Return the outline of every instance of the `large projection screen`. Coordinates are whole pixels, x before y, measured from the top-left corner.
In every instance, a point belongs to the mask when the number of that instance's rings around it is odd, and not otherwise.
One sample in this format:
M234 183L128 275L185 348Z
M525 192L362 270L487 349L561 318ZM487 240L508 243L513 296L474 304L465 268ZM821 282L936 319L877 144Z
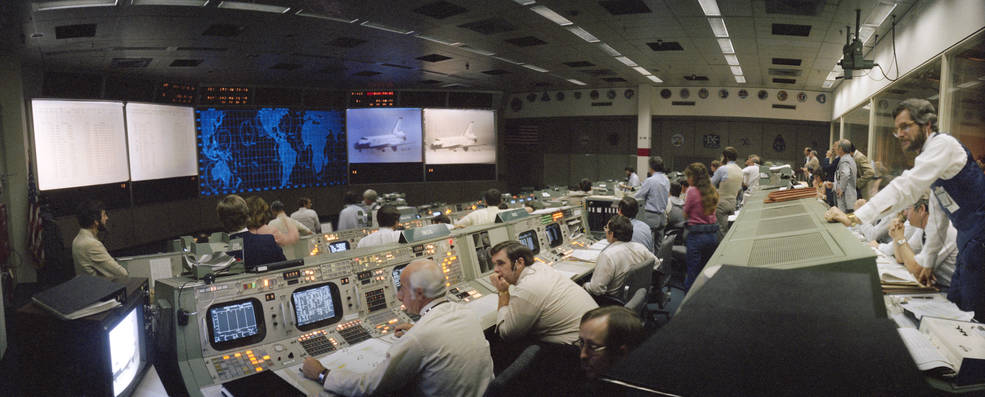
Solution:
M40 190L49 190L124 182L130 180L124 118L124 107L121 102L49 100L35 99L32 103L33 124L36 160L38 171L38 185Z
M191 176L197 175L196 143L194 109L189 107L136 103L126 103L126 119L129 153L130 175L132 181L140 181Z
M348 163L422 163L422 150L421 109L413 108L367 108L365 109L347 109L346 114L346 119L348 143Z
M494 120L494 112L489 110L437 109L424 109L425 160L427 164L494 164L496 160L496 140Z

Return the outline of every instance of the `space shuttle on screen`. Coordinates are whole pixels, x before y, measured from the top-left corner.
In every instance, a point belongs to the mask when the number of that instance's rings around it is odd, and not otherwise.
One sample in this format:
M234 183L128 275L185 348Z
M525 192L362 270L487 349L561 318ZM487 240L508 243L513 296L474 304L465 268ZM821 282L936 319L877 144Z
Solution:
M384 151L388 148L395 152L400 145L406 143L407 139L407 134L399 128L402 117L397 119L391 132L387 134L362 137L355 144L355 148L361 152L364 149L375 149Z
M478 146L476 135L473 132L474 121L470 121L463 134L459 136L443 137L435 138L430 146L431 150L448 149L455 151L460 148L467 152L470 147Z

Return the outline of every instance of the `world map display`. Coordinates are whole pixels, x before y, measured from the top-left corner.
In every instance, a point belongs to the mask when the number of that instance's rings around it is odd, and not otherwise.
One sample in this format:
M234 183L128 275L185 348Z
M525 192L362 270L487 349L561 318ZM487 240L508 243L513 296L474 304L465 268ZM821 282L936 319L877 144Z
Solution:
M342 111L301 110L282 108L238 109L219 109L209 108L196 110L197 136L200 194L205 196L282 189L337 185L346 183L347 173L346 140Z

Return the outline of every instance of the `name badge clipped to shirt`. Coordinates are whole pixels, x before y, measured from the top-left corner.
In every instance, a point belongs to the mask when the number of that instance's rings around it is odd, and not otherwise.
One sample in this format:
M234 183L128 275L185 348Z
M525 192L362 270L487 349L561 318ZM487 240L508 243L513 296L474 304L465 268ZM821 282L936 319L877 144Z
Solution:
M941 186L934 187L934 194L937 198L941 205L951 213L957 212L960 208L959 206L951 197Z

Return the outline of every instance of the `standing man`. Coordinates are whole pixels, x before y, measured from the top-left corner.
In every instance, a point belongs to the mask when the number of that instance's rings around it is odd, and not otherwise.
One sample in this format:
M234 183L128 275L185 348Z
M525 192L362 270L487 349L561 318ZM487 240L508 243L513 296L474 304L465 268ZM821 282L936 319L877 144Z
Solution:
M319 234L322 232L321 225L318 215L312 208L313 203L311 199L306 197L303 197L298 200L298 209L289 216L304 225L313 232Z
M449 302L445 297L446 291L443 274L436 263L428 259L419 259L410 263L400 275L400 287L396 295L409 314L420 315L420 319L413 325L401 325L395 334L398 338L388 350L384 361L368 373L358 374L342 369L330 371L312 357L306 357L301 370L305 377L320 382L325 390L340 395L352 396L375 395L392 395L413 389L414 395L433 396L458 396L481 397L493 378L493 364L488 344L478 319L472 311L462 304Z
M871 196L869 183L875 179L875 171L870 161L863 152L856 150L856 146L846 139L849 143L852 151L851 154L856 166L856 173L857 177L856 184L856 188L858 192L858 197L868 200Z
M857 169L851 154L851 144L846 140L838 142L835 148L835 152L839 159L833 186L835 191L837 206L842 212L848 212L852 209L857 197L856 185Z
M644 213L641 220L650 227L654 242L662 241L663 231L666 225L666 208L668 201L670 183L665 174L664 163L660 156L654 156L649 159L649 167L651 175L642 184L635 196L636 200L640 201L644 201Z
M622 184L624 188L638 188L641 184L640 178L635 171L634 167L626 167L625 170L627 178L626 182Z
M460 228L465 227L495 223L496 216L500 211L499 206L502 200L500 191L496 189L488 189L483 195L483 199L486 205L485 208L478 209L468 214L456 222L455 226Z
M761 161L758 155L752 154L747 159L745 163L746 167L742 169L743 179L743 188L744 190L758 185L760 177L760 170L759 166Z
M913 167L896 178L853 214L847 215L834 207L826 212L826 219L848 225L871 222L888 213L894 213L914 203L929 190L932 203L929 207L929 218L925 230L927 237L923 249L929 263L934 263L946 239L946 228L952 223L957 231L958 259L947 295L962 310L975 312L975 320L985 321L985 194L985 176L975 162L967 148L952 136L938 132L935 109L931 103L923 99L911 98L900 103L894 110L894 136L898 139L903 150L918 152ZM932 280L932 269L924 267L917 280L926 285Z
M724 149L722 153L722 160L725 164L717 169L711 179L712 185L718 190L719 196L718 206L716 210L716 217L718 225L717 237L720 242L728 229L728 217L736 212L737 204L737 198L742 186L742 169L736 164L737 154L737 150L733 147L729 146Z
M279 200L275 200L270 205L270 210L274 219L268 222L268 225L276 229L285 235L289 233L289 227L295 228L298 232L300 236L307 236L313 233L311 229L303 223L292 217L287 217L285 213L285 205Z
M370 214L359 202L359 198L355 192L347 191L344 196L344 208L339 214L338 231L360 228L365 228L370 227L371 223L369 218Z
M360 239L357 244L357 248L363 248L398 243L401 231L395 229L399 222L400 214L396 207L392 205L383 205L377 212L376 216L379 229L375 232Z
M98 238L98 232L107 230L106 223L109 218L102 203L93 201L86 201L79 206L77 214L80 229L72 244L72 253L76 274L87 274L111 279L128 277L128 271L115 261Z

